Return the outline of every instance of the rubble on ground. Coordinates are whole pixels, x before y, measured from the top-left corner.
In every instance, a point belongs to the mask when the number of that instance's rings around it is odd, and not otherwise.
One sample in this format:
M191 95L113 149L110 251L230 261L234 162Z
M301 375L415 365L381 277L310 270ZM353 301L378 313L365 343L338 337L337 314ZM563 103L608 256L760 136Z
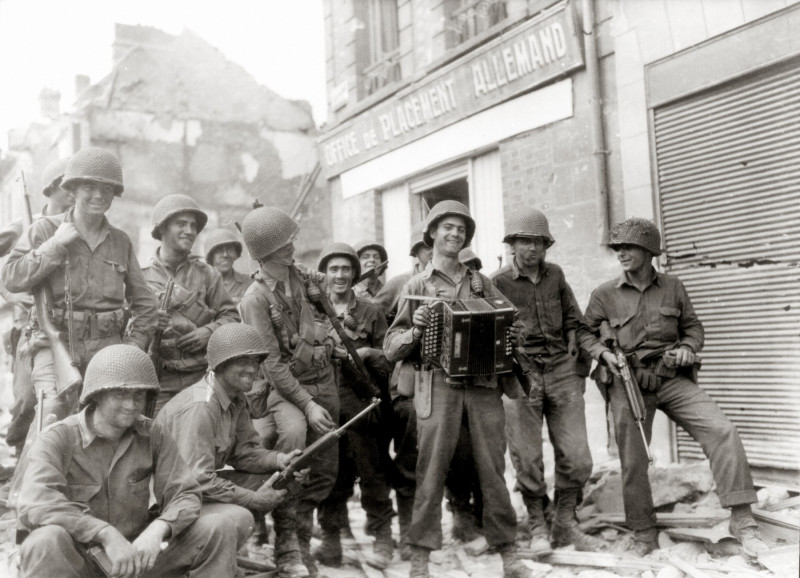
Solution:
M728 510L722 508L716 495L707 462L651 468L651 482L658 512L659 548L645 557L637 557L627 552L633 535L625 528L621 497L619 465L596 472L586 489L584 502L578 514L583 530L608 542L606 552L576 552L573 548L559 549L545 559L524 561L537 578L610 578L614 577L673 578L700 576L711 578L796 578L798 574L798 540L800 533L800 496L779 488L763 488L758 491L759 503L754 508L763 538L772 548L756 561L744 556L738 543L727 532ZM466 544L451 539L452 517L447 508L443 507L444 548L431 554L430 563L431 576L439 578L502 578L501 555L492 551L482 538ZM357 493L348 503L354 539L343 539L344 565L338 568L320 567L322 575L331 578L362 576L369 578L406 578L411 563L401 561L398 550L390 567L382 571L366 567L363 555L371 551L372 539L364 534L365 518ZM14 513L0 506L0 575L16 576L13 559L15 527ZM241 554L243 575L265 577L272 575L272 546L252 543ZM518 544L523 557L528 540L521 517ZM0 466L14 462L3 447ZM512 494L516 509L521 512L519 494ZM0 498L8 490L6 481L0 488ZM394 533L398 538L399 529L395 518ZM513 476L508 476L512 488Z

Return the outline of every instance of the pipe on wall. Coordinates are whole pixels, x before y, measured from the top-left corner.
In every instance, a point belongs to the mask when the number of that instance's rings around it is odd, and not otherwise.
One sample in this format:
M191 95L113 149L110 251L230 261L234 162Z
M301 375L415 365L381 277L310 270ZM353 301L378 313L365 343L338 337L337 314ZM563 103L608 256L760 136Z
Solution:
M586 67L590 93L592 144L592 160L595 190L598 244L603 245L607 242L609 219L608 180L606 166L606 156L608 152L605 148L605 135L603 117L603 105L600 76L600 67L597 44L595 21L595 0L582 0L584 46L586 59Z

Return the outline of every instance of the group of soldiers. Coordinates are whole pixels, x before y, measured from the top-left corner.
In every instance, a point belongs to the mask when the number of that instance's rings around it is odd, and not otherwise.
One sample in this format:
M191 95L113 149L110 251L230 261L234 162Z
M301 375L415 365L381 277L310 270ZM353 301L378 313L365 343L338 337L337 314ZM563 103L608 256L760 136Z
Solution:
M414 269L383 284L379 272L389 255L379 243L331 243L312 269L293 260L299 225L279 208L260 206L244 216L240 231L257 271L247 277L232 268L243 249L238 236L224 228L208 233L203 258L191 252L209 217L191 196L170 194L153 209L151 235L161 243L142 269L127 233L109 223L105 214L123 190L122 168L112 153L92 147L48 168L43 175L47 205L27 229L15 222L0 233L3 297L19 306L14 379L15 404L7 441L20 455L9 501L18 513L21 570L24 576L90 576L101 565L112 576L236 576L237 553L271 513L275 532L275 564L281 578L318 576L317 564L342 564L342 538L349 530L347 503L357 479L373 546L365 562L385 569L396 555L391 523L396 509L400 528L400 557L411 562L411 578L429 577L428 554L442 546L442 505L445 495L454 518L453 537L467 541L481 534L502 558L505 577L533 576L516 554L517 520L504 475L507 445L525 506L529 551L544 557L556 546L601 551L606 543L579 530L575 512L592 469L582 397L592 357L597 363L596 380L611 410L621 460L626 523L634 532L633 550L643 555L656 548L655 516L647 472L647 453L626 399L614 346L621 347L641 387L648 443L657 408L693 435L708 455L722 505L731 509L730 530L750 556L763 549L750 508L756 497L742 445L734 426L696 383L697 353L703 346L703 328L679 279L656 271L651 260L662 252L659 232L651 221L630 218L611 231L609 246L620 260L621 276L596 288L583 314L561 268L544 258L554 241L543 213L523 208L507 220L503 242L510 246L511 262L488 278L480 273L481 261L468 249L477 224L463 203L442 200L414 230L410 251ZM421 356L421 341L432 322L432 301L507 298L517 310L509 336L531 362L525 372L453 377ZM287 470L308 446L346 422L350 426L335 449L316 453L305 469ZM550 505L543 467L542 430L545 418L555 455L555 498ZM31 292L49 297L47 314L60 333L60 344L50 343L32 309ZM65 385L57 347L82 374L82 388ZM322 533L319 547L311 548L315 512Z

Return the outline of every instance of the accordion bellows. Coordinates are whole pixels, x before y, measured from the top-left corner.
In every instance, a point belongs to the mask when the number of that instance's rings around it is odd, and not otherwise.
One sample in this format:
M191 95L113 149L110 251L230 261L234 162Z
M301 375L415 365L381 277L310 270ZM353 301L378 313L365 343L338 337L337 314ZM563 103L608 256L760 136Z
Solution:
M483 299L465 299L448 302L443 301L434 303L431 307L431 323L425 330L421 347L423 361L444 370L449 377L463 377L511 372L513 360L512 354L513 344L510 335L510 328L514 320L515 307L502 296Z

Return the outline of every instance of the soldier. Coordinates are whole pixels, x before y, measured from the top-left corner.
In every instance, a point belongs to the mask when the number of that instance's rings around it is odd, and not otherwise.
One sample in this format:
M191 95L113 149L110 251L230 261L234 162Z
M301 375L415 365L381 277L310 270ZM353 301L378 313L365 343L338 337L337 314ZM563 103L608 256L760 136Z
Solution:
M0 295L5 301L14 306L14 328L11 336L14 404L10 411L12 418L7 430L6 443L15 448L17 457L21 455L23 444L35 416L36 398L31 381L31 361L29 351L30 332L23 330L28 325L33 299L29 293L9 293L0 279ZM52 162L45 167L42 178L43 186L42 193L48 200L41 213L34 216L34 220L46 216L54 216L65 212L75 204L74 192L60 187L69 158L65 158ZM22 218L11 223L0 232L0 257L6 256L16 244L24 229Z
M412 270L389 279L372 300L383 312L390 324L396 314L399 300L403 287L407 281L426 267L432 253L432 249L426 245L423 239L423 232L424 222L419 222L414 228L412 233L410 255L415 260Z
M588 444L584 407L585 375L579 375L576 333L582 317L573 293L560 266L545 260L547 249L555 242L544 214L536 209L522 208L506 221L504 241L511 247L512 261L491 276L493 284L516 306L524 328L521 346L534 361L535 383L526 397L517 382L512 385L518 389L516 399L504 399L507 438L517 477L516 487L521 493L528 512L528 529L531 535L530 548L538 557L551 554L553 545L559 547L572 544L579 550L588 551L601 549L604 543L581 532L575 519L575 509L592 469L592 460ZM542 430L544 417L554 449L556 510L551 532L545 520L544 509L548 502L542 452Z
M80 400L84 410L44 430L34 443L18 506L19 521L30 533L21 545L20 557L23 577L59 576L80 578L95 575L87 558L87 548L99 544L112 567L109 575L125 577L180 575L209 576L233 576L236 571L236 543L234 522L225 515L207 514L200 517L200 490L166 428L142 416L147 391L158 391L158 381L150 358L136 347L122 344L109 346L96 354L89 364ZM156 514L152 520L149 506L151 486L156 500Z
M142 274L132 243L126 233L109 224L105 216L114 198L123 192L122 168L112 153L98 148L87 148L73 155L66 168L61 186L75 194L75 207L60 215L42 217L23 233L3 269L3 280L8 290L15 292L30 291L41 283L47 283L53 295L52 321L67 340L74 364L83 372L92 356L103 347L125 341L145 350L157 325L156 303ZM56 376L52 353L46 337L41 331L35 330L31 338L29 351L33 361L32 378L34 391L44 391L44 408L39 408L50 422L62 419L77 409L77 391L70 390L59 396L56 389ZM127 302L132 313L132 319L126 336L122 337L124 319L123 306Z
M473 252L471 248L464 248L459 254L459 262L463 264L475 272L479 272L482 268L482 262L478 255Z
M407 538L411 551L411 578L429 577L428 560L430 550L442 548L441 505L447 471L456 448L462 421L466 420L483 495L492 496L484 504L483 527L488 545L498 548L502 557L505 576L519 578L533 575L515 554L516 517L504 479L505 460L504 416L501 398L503 393L495 375L451 379L442 369L425 367L415 372L412 365L420 363L420 340L431 319L429 307L407 298L401 302L398 314L387 335L385 346L386 357L393 362L402 361L412 369L399 375L398 391L415 390L419 454L416 469L417 484L412 519ZM465 205L455 201L442 201L432 208L426 220L425 241L433 250L433 256L425 271L412 278L405 287L409 294L447 299L502 296L483 275L473 272L458 262L458 252L472 240L476 225Z
M276 450L286 452L305 448L337 425L339 413L339 401L331 357L335 344L330 332L330 322L320 319L308 295L315 289L319 274L294 263L294 241L299 227L285 212L273 207L260 207L250 212L242 222L243 238L252 257L259 262L260 269L255 281L246 292L239 306L243 322L256 328L264 341L269 356L262 365L272 391L261 390L251 397L255 417L267 417L268 427L277 432ZM304 564L312 576L318 572L309 548L313 522L313 511L331 491L337 475L338 451L332 450L320 456L310 471L308 484L295 500L287 500L285 505L273 511L276 535L276 563L281 574L288 577L297 560L298 547Z
M235 234L231 231L226 229L216 229L208 234L205 241L206 262L211 265L221 274L225 287L235 304L239 303L246 290L252 282L252 277L247 274L240 273L233 268L234 263L242 254L242 245Z
M362 271L367 271L375 268L382 263L388 260L388 256L385 248L376 242L370 241L361 241L354 246L360 262ZM378 271L375 275L358 284L353 287L356 296L366 298L371 300L377 295L383 286L381 279L382 271Z
M165 405L156 420L172 434L180 453L200 485L204 510L217 512L235 519L239 537L238 548L242 547L253 530L254 518L248 510L261 517L283 501L287 490L272 490L272 484L278 472L287 466L292 455L268 450L263 447L253 425L246 397L259 373L259 364L268 356L262 340L255 328L239 323L231 323L218 327L209 340L207 351L209 372L203 380L179 393Z
M375 537L373 552L366 557L367 564L383 570L391 563L393 551L391 528L393 510L389 487L382 467L385 462L379 440L383 432L381 421L374 409L369 418L361 421L348 430L339 445L339 471L336 483L330 494L319 506L318 519L323 532L322 545L313 553L318 560L327 566L340 566L342 559L341 535L342 517L347 518L347 500L352 494L356 477L360 479L361 503L367 515L366 532ZM356 347L359 355L369 369L379 374L379 379L386 379L391 367L383 354L383 340L388 327L382 313L366 299L357 297L352 289L352 281L360 275L361 267L357 254L352 247L343 243L333 243L323 250L317 269L326 274L329 299L346 332ZM373 383L361 384L347 363L337 361L340 404L340 423L346 423L367 406L371 398L380 395Z
M578 337L581 346L609 369L613 377L607 388L621 460L623 493L627 525L634 530L634 550L643 555L657 548L654 508L648 474L648 463L644 446L629 408L614 354L606 341L600 339L601 324L608 323L618 344L625 353L641 390L646 410L645 432L649 442L655 413L658 408L689 433L702 447L709 460L721 505L731 509L730 532L741 542L745 555L754 556L768 548L758 535L750 504L757 500L745 452L736 428L712 399L696 383L696 355L704 344L704 331L682 282L677 277L657 272L652 263L653 257L661 254L661 236L654 222L645 219L631 218L617 225L609 234L609 246L615 251L622 269L622 275L601 285L592 293Z
M207 216L192 197L174 193L161 199L153 209L151 236L162 243L142 271L153 293L160 301L170 278L175 282L167 313L159 310L159 328L163 333L160 349L157 353L160 367L157 367L161 388L156 401L154 416L176 393L200 381L207 370L206 347L212 332L223 324L239 321L235 305L224 285L222 277L213 267L191 252L195 240L206 224Z

